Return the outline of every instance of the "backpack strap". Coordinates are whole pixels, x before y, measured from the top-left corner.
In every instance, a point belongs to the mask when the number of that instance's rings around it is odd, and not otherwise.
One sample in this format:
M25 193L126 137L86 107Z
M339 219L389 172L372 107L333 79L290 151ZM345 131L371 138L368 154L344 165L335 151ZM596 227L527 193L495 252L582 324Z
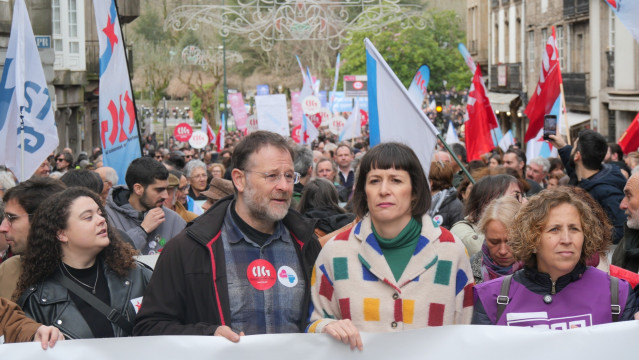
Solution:
M618 321L621 310L619 303L619 296L618 292L619 284L619 279L613 276L610 276L610 284L611 300L611 304L612 322L616 322Z
M512 274L506 276L504 275L501 287L500 293L497 297L497 310L495 324L497 324L510 301L509 295L509 291L511 283L512 278Z

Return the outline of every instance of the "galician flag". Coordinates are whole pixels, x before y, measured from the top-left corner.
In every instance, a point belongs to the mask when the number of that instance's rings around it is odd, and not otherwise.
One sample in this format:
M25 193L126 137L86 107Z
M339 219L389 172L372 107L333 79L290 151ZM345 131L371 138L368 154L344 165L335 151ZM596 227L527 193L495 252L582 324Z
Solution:
M639 42L639 1L635 0L603 0L608 3L612 10L631 33L635 40Z
M0 81L0 164L7 166L21 182L28 179L51 152L55 150L59 143L50 96L35 39L24 0L15 0L10 37L2 77ZM21 113L24 121L24 133L21 124ZM21 144L24 134L24 150Z
M359 107L359 103L356 98L355 102L355 106L348 118L343 129L340 132L339 137L339 141L343 141L353 139L361 136L361 113Z
M131 161L141 156L140 141L133 96L131 89L122 36L116 8L115 0L93 0L100 50L99 119L104 165L114 168L118 174L119 184L124 184L126 171Z
M431 159L437 140L438 131L420 108L414 102L403 85L371 42L365 38L367 72L368 82L370 145L374 146L382 142L401 142L412 148L419 158L426 177L428 177Z
M548 39L543 54L540 72L539 81L527 106L525 112L529 119L529 123L524 140L527 144L526 156L530 159L537 157L557 157L557 149L551 149L549 143L543 140L544 115L549 114L557 115L557 124L562 124L564 111L562 112L560 84L562 83L559 56L556 44L555 28L553 26L551 35Z

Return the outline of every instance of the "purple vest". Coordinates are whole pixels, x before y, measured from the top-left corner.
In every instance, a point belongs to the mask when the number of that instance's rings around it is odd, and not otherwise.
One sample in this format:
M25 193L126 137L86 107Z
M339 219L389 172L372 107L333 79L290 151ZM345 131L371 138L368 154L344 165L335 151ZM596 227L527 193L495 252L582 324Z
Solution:
M609 275L597 269L589 267L580 279L571 283L553 296L551 304L546 304L543 300L544 295L537 294L529 290L519 282L512 280L509 295L510 301L498 322L496 322L497 305L496 299L500 292L503 277L475 286L475 296L480 299L491 322L497 325L532 327L561 330L607 323L612 322L610 287ZM623 313L628 294L627 282L619 281L619 304Z

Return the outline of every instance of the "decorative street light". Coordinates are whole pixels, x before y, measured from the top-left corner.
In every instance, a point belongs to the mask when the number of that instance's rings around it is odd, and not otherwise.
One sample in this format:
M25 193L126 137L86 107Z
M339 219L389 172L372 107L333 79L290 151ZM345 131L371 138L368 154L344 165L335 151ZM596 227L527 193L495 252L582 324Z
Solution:
M398 0L240 0L234 5L195 5L186 5L175 8L165 20L165 29L170 27L176 30L190 29L197 30L202 23L216 28L223 39L231 33L247 37L251 45L260 45L263 50L270 51L276 41L291 40L321 40L327 42L330 48L335 50L341 47L342 43L351 39L351 32L372 31L379 33L386 24L399 22L403 28L414 27L423 30L427 25L420 5L400 4Z

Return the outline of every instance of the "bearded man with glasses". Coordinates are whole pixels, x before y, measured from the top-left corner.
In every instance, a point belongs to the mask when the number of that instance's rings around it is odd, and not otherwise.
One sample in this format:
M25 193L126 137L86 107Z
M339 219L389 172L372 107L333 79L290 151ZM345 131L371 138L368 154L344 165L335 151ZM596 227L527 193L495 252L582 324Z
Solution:
M240 335L304 332L310 299L311 269L321 248L313 230L313 224L294 210L289 210L294 186L299 180L299 174L294 171L293 150L281 135L264 131L259 131L246 136L236 147L232 157L232 177L235 193L220 200L166 245L155 267L154 275L145 292L143 305L136 319L134 335L211 335L222 336L234 342L240 341Z

